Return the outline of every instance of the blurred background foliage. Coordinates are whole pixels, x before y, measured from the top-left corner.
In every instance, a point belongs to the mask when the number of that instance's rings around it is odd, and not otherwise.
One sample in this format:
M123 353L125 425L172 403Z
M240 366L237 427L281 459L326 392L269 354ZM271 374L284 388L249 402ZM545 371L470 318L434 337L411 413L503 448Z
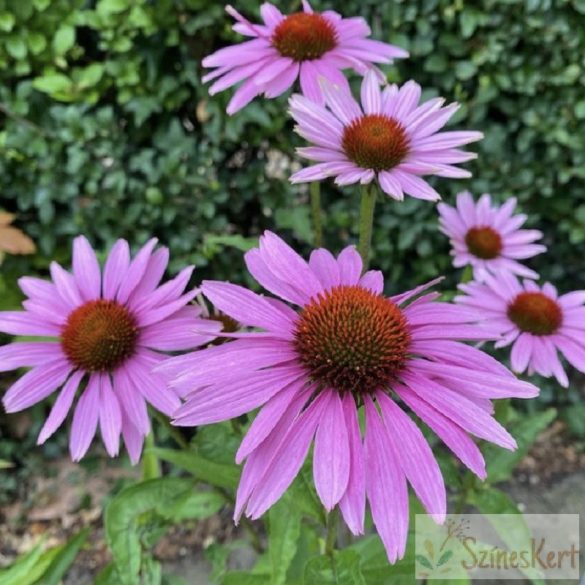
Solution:
M0 0L0 206L19 215L17 223L38 243L37 256L6 259L3 274L43 271L52 256L67 262L72 237L85 232L96 246L105 248L121 235L137 246L154 233L173 250L174 269L192 262L200 267L199 276L229 277L234 282L244 278L240 251L264 228L276 229L309 249L310 231L306 189L288 184L294 146L301 144L286 113L286 97L276 101L257 101L231 119L224 112L231 92L210 98L201 82L200 58L222 45L239 40L221 3L214 0ZM371 23L374 37L408 48L412 58L387 69L389 80L401 82L413 77L427 89L426 97L439 94L463 104L455 123L461 127L485 131L471 181L438 180L435 184L449 203L458 190L488 191L500 200L516 195L532 226L544 230L550 252L532 264L562 288L585 287L585 271L581 269L585 242L585 34L585 0L430 0L381 2L374 0L318 1L314 6L333 8L347 15L361 14ZM410 199L400 205L388 199L379 204L376 220L374 264L387 272L389 290L400 289L449 271L448 241L438 232L435 206ZM355 189L340 190L325 184L326 244L337 250L355 235L357 204ZM242 1L234 5L252 18L257 18L258 7ZM276 2L284 12L299 9L299 0Z

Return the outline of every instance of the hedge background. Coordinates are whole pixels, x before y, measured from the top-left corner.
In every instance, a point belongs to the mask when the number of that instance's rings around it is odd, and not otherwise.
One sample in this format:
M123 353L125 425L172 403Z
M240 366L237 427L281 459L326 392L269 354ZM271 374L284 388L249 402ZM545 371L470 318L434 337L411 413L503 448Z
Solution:
M310 230L305 189L287 184L293 146L300 143L286 114L286 100L258 101L231 119L224 112L230 91L210 99L200 81L200 59L216 48L237 39L221 2L206 0L17 0L0 0L0 207L18 213L18 223L39 243L39 253L33 258L9 258L2 267L5 275L43 270L52 256L68 262L70 239L85 232L96 245L105 249L119 235L138 245L154 234L173 249L173 270L193 261L200 269L197 275L243 279L240 248L266 227L286 232L308 248ZM335 8L347 16L360 13L373 25L374 37L403 46L411 52L411 58L388 69L389 79L401 82L412 77L428 89L427 96L438 94L463 102L455 124L485 132L471 181L441 180L435 184L448 202L458 190L488 191L501 200L515 194L530 217L530 225L544 230L551 251L532 264L562 288L585 287L585 270L581 269L585 250L585 0L420 0L416 1L332 0L315 2L315 7ZM410 199L401 205L388 199L379 205L376 220L374 264L388 272L391 291L449 271L448 242L438 231L435 206ZM340 191L326 184L327 244L336 250L354 234L358 204L354 190ZM259 10L240 0L235 6L254 19ZM276 2L285 11L297 10L301 2Z

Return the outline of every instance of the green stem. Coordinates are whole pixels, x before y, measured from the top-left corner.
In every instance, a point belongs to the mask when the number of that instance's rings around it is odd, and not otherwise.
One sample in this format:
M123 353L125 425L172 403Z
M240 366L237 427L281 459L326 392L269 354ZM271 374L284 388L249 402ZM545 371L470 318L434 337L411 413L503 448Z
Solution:
M364 273L368 268L373 227L373 222L377 191L376 185L363 185L361 191L360 217L359 222L359 239L358 250L362 258L363 264Z
M322 247L323 237L322 225L321 208L320 181L315 181L310 184L310 203L314 234L314 245L316 249Z
M169 435L174 441L181 449L189 449L189 444L181 432L179 428L172 425L167 417L159 411L153 410L154 416L161 425L165 428Z
M158 459L153 452L154 447L155 449L154 431L152 430L145 438L144 451L142 463L143 475L144 480L154 479L160 477L161 477L161 471Z
M328 514L327 519L327 532L325 544L325 555L333 556L335 549L337 538L338 516L338 511L336 507Z

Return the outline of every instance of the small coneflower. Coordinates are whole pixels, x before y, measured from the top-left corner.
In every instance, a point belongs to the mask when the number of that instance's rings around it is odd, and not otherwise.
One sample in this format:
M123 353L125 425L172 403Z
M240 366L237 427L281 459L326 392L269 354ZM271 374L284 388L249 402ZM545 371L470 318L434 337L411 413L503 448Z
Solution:
M6 391L3 402L7 412L18 412L40 402L61 388L53 407L37 440L41 445L61 426L79 393L74 412L70 438L70 450L73 460L79 460L85 455L99 427L108 455L118 455L121 434L133 463L139 460L144 438L150 431L147 404L170 416L180 405L179 397L170 390L161 374L151 374L153 367L168 358L165 352L195 348L213 339L221 325L198 318L201 308L188 305L198 291L183 293L193 271L192 267L185 269L171 281L159 286L168 263L168 251L165 247L154 251L156 240L151 240L131 259L128 242L120 239L112 248L102 273L96 255L85 237L77 237L73 246L73 275L54 262L50 265L52 282L30 277L21 278L18 283L28 299L23 302L24 311L0 311L0 331L11 335L43 337L42 341L19 341L0 348L0 372L25 367L33 368Z
M486 322L503 336L496 344L497 348L511 345L511 365L513 370L519 373L527 371L531 375L537 373L546 377L554 376L562 386L567 387L569 383L566 373L559 359L558 351L579 371L585 372L585 291L575 291L559 296L555 287L549 282L540 287L533 280L525 280L521 283L514 275L506 271L495 275L487 275L483 283L472 282L459 286L466 295L455 298L456 302L472 308L482 314Z
M341 71L350 68L362 75L376 63L383 64L391 63L393 59L407 57L408 53L398 47L366 38L372 33L362 17L343 18L334 11L314 12L307 0L303 0L303 12L284 15L273 4L265 3L260 7L263 24L254 24L248 21L231 6L225 8L237 21L233 28L237 32L253 39L246 42L221 49L202 60L203 67L215 69L202 78L204 82L215 80L209 91L213 95L243 81L229 102L227 110L228 114L235 113L260 94L270 98L278 97L293 85L298 77L302 92L310 99L322 103L323 95L318 81L321 76L335 83L347 86L347 82Z
M255 520L280 498L298 473L314 439L313 469L317 492L327 511L338 505L352 533L363 534L366 498L391 563L404 555L408 526L407 481L437 522L443 520L446 510L445 486L439 467L419 427L404 411L407 406L480 478L486 477L484 459L469 434L514 450L515 441L492 416L491 398L536 396L536 387L516 379L511 372L482 351L463 342L492 338L491 333L476 325L476 313L460 306L438 302L436 293L424 293L429 284L391 298L383 295L383 275L373 270L362 274L362 261L354 247L345 248L337 258L325 249L314 250L308 263L276 235L266 231L257 248L246 254L247 268L263 287L281 299L263 297L243 287L224 282L204 281L202 291L214 306L244 325L263 330L239 334L234 342L170 360L158 368L172 379L171 385L187 401L175 414L175 424L183 426L203 425L229 419L262 407L239 448L237 462L246 461L238 491L235 515L238 519L243 512ZM366 430L362 439L357 409L365 407Z
M443 98L434 98L420 105L421 87L413 81L409 81L400 88L393 84L382 89L374 72L368 72L364 77L361 88L361 107L346 87L322 81L326 107L315 103L300 95L293 95L290 101L290 111L297 124L296 131L315 146L296 149L300 155L318 163L292 174L292 183L318 181L333 176L338 185L367 184L376 179L383 191L394 199L402 200L406 194L419 199L438 200L441 196L420 176L431 175L453 178L465 178L471 176L470 172L457 168L455 164L473 159L477 155L458 149L463 145L479 140L483 137L482 132L468 131L438 132L458 109L458 103L443 107Z
M537 273L518 262L547 251L544 245L534 243L542 237L542 232L535 230L520 229L528 217L523 214L514 214L516 199L511 197L502 206L492 205L490 194L483 194L476 203L468 190L457 194L456 207L452 207L444 203L438 205L441 229L450 239L452 245L453 265L458 268L469 265L473 267L474 279L483 280L488 273L494 274L505 270L526 278L539 278Z

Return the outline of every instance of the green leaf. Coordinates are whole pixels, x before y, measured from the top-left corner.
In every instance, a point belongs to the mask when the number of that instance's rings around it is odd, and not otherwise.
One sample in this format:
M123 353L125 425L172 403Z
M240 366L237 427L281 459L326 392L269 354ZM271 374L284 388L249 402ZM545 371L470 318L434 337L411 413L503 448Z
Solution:
M142 552L139 528L141 517L147 513L154 514L166 519L176 505L193 487L192 481L180 478L166 477L146 481L126 488L111 500L105 510L104 519L106 537L121 584L128 585L139 585L139 575L142 563Z
M17 36L13 36L8 38L5 42L5 47L10 56L17 60L24 59L27 53L27 45L21 37Z
M74 561L87 539L89 534L89 528L86 528L69 540L60 550L43 576L43 585L59 585L68 570Z
M287 572L296 554L301 528L301 518L289 492L275 505L269 511L269 553L271 564L271 585L285 585Z
M8 469L13 467L14 465L12 462L0 459L0 470L4 469Z
M52 44L54 50L57 55L63 55L72 48L75 42L75 29L72 25L62 24L55 34Z
M72 87L73 83L66 75L59 73L50 73L34 79L32 84L34 88L40 91L51 95L52 94L69 91Z
M433 570L434 568L432 564L425 556L421 555L416 555L416 561L420 564L426 568L430 570Z
M225 499L219 494L212 492L199 492L190 490L181 498L177 501L175 505L165 512L165 517L174 522L177 522L188 519L200 519L207 518L217 513L225 504Z
M546 429L556 416L556 409L551 409L529 416L524 416L514 423L511 428L514 436L518 444L518 449L512 452L492 445L488 445L485 450L485 456L487 465L488 479L489 483L497 483L509 479L518 463L523 459L538 436L542 431Z
M32 550L18 558L12 565L0 572L0 585L23 585L26 583L30 583L29 576L43 555L43 541L40 541Z
M15 24L15 18L13 14L9 12L0 12L0 30L4 32L10 32Z
M220 464L208 460L202 457L194 451L181 451L170 449L156 448L151 451L159 458L173 464L182 469L187 471L200 480L215 486L230 489L235 489L239 483L240 471L238 467L234 465Z
M306 565L304 581L305 585L367 585L361 570L361 560L359 554L352 550L347 549L342 551L335 551L334 556L324 555L313 559Z
M226 575L221 582L221 585L269 585L270 583L269 578L264 575L257 575L242 571L236 571L226 574Z

